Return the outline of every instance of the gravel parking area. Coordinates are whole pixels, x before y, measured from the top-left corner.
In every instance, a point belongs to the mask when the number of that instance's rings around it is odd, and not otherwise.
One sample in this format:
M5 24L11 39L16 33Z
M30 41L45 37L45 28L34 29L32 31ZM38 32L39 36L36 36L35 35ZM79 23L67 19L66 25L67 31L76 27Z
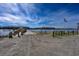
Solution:
M46 35L35 35L31 34L33 35L24 35L24 36L20 38L16 37L12 39L6 38L0 38L0 56L78 56L79 54L79 36L78 35L74 36L65 37L53 38L52 36Z

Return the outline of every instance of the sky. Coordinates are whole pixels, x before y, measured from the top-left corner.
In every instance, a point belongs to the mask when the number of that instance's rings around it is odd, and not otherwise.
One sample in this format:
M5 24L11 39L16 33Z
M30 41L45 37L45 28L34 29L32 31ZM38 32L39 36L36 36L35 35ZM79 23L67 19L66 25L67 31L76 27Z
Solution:
M40 27L45 26L50 27L65 28L75 28L77 27L77 23L79 23L79 4L69 3L0 3L0 26L19 26L34 27Z

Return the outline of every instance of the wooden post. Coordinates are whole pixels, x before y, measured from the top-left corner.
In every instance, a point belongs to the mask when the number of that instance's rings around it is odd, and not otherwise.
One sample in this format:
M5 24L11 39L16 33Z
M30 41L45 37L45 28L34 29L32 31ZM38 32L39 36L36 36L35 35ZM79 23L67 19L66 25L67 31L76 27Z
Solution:
M62 31L60 32L61 34L62 37Z
M74 34L74 29L72 32L73 36Z
M69 31L67 31L68 33L69 36Z
M77 36L78 34L78 29L77 31Z
M55 33L54 30L52 34L53 36L54 37L55 37Z
M65 31L63 31L63 35L65 35Z
M61 36L61 31L59 31L59 36Z

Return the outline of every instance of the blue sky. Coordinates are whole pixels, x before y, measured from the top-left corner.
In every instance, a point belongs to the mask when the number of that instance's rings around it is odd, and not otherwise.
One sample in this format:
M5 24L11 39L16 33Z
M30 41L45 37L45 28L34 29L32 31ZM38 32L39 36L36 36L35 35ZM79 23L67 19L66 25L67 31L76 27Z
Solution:
M65 3L61 4L63 3L58 4L54 3L46 3L48 4L44 3L36 3L38 4L34 3L30 4L29 2L29 4L25 3L27 4L23 3L25 4L21 3L20 4L18 3L6 3L2 4L1 2L0 7L0 26L22 26L37 27L47 26L50 27L63 27L67 28L65 27L71 28L73 27L74 29L77 25L78 22L79 24L79 4L73 4L69 3L63 4ZM67 21L68 22L64 22L64 17Z

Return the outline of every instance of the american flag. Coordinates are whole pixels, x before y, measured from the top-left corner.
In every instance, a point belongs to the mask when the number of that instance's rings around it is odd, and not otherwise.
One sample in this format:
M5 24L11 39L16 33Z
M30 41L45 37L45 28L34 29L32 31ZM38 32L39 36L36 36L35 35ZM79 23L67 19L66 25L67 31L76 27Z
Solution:
M64 18L64 22L69 22L65 19L67 18Z

